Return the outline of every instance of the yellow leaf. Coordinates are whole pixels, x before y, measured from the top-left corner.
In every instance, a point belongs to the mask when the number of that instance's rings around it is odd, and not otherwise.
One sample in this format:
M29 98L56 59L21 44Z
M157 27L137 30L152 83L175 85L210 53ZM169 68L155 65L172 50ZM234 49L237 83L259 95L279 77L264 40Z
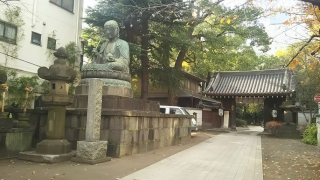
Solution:
M229 20L228 18L227 23L230 24L231 22L230 18Z
M290 63L289 68L290 70L291 68L291 70L295 68L298 63L297 60L294 60Z
M195 12L192 12L192 16L194 17L195 16Z
M220 21L220 23L223 23L224 19L223 17Z
M298 61L296 59L291 62L296 66L297 64L298 66Z

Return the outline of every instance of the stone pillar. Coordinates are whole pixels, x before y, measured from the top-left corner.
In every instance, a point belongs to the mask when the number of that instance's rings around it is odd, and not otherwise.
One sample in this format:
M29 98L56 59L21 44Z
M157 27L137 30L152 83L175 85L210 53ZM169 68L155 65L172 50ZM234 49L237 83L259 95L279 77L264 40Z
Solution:
M86 134L86 141L99 141L100 137L100 128L101 116L102 96L102 87L103 83L101 79L97 79L95 78L89 80L89 87L87 115Z
M66 108L63 106L50 106L48 110L48 119L46 133L47 139L64 139L65 137L65 120Z
M101 79L93 78L89 80L88 104L87 114L86 135L85 141L77 141L77 150L76 157L71 159L72 161L84 163L89 164L95 164L103 162L110 161L112 158L106 157L108 141L99 141L100 137L101 110L102 102L102 92L103 82Z
M231 107L230 116L230 120L231 130L236 130L236 103L235 98L234 98L229 99L231 100Z

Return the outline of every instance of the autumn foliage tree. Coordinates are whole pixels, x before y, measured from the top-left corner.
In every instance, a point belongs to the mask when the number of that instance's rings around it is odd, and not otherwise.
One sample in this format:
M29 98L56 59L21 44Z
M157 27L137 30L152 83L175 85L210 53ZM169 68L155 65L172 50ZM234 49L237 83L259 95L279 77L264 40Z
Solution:
M287 59L288 62L286 66L292 69L296 72L297 90L297 100L306 108L302 109L304 113L308 113L311 118L317 111L317 106L313 100L314 95L320 93L320 72L319 74L320 62L319 55L320 45L319 41L320 36L319 32L320 24L320 12L318 7L313 5L309 3L299 3L299 10L291 10L294 15L286 21L285 20L284 25L291 26L298 23L302 23L306 24L307 29L311 37L288 46L283 54L283 58ZM309 123L311 123L311 119L309 119Z

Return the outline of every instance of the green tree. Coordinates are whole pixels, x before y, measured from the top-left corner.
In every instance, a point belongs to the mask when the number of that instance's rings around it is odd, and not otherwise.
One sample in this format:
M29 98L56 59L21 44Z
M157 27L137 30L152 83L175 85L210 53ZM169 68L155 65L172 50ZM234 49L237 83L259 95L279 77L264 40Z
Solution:
M145 1L139 0L134 1L130 0L118 0L114 1L106 0L100 0L98 6L87 10L88 17L86 21L92 28L86 32L99 34L99 30L103 25L106 20L114 19L119 22L122 29L120 36L135 46L129 46L132 54L131 63L136 67L141 66L141 70L142 88L142 98L146 98L148 93L146 87L151 79L151 83L165 85L168 90L169 95L175 96L174 92L180 87L178 85L181 78L164 78L166 74L158 74L174 70L176 75L181 74L179 71L183 70L183 63L186 62L190 64L192 72L202 76L210 71L232 67L231 70L247 69L257 58L253 49L251 46L257 46L263 51L267 50L270 40L262 26L256 21L262 13L259 9L252 7L244 6L237 9L230 9L226 8L220 4L223 0L213 2L208 0L189 1L175 0L154 1L150 0ZM172 83L165 83L168 79L178 82ZM149 78L149 71L153 77ZM139 54L136 49L140 49ZM161 78L164 82L160 83ZM175 68L170 70L171 66Z
M204 78L208 72L217 71L251 70L253 70L259 63L259 58L252 47L258 47L262 52L269 51L270 39L264 29L263 25L256 20L264 13L260 9L252 7L245 7L235 10L231 10L224 7L216 7L213 15L206 17L203 23L196 27L195 32L203 37L203 41L197 44L196 54L197 60L192 66L192 70L199 76Z

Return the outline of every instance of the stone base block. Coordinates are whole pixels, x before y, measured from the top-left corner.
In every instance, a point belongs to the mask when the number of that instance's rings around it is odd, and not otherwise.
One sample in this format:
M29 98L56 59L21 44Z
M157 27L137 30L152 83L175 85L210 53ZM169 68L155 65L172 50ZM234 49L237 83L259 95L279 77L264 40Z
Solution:
M55 163L65 161L70 161L72 157L73 157L76 155L76 151L72 151L68 153L64 154L55 155L51 154L40 154L34 151L29 151L27 152L20 152L18 156L18 158L23 160L35 162L40 163Z
M78 141L77 144L77 151L75 160L78 162L80 162L79 158L80 159L83 159L80 161L82 161L89 164L103 162L108 161L108 158L106 158L107 149L108 145L108 142L106 141L86 142L88 141Z
M37 144L36 151L37 153L42 154L55 154L57 155L62 154L66 154L70 152L71 152L71 145L68 141L64 139L58 140L52 140L46 139Z
M88 164L92 165L105 162L111 161L111 157L106 157L99 159L92 160L86 159L75 157L74 156L71 160L71 161L81 163Z

